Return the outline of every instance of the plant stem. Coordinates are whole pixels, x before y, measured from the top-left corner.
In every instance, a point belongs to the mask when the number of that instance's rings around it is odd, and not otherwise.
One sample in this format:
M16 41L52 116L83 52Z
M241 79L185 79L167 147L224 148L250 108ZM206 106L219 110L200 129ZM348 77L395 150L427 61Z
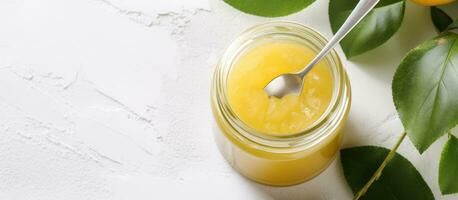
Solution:
M357 200L363 196L374 182L380 177L383 171L387 164L388 164L395 154L400 145L404 139L406 135L406 132L403 132L401 136L399 138L395 145L387 155L382 163L369 180L358 192L353 199L353 200Z

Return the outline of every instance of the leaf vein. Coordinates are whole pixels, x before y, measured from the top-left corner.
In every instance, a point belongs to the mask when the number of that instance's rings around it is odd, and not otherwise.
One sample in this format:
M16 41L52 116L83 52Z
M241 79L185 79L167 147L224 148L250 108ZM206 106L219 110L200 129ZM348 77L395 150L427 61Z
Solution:
M445 74L445 72L448 66L447 64L450 59L451 56L454 48L455 47L456 39L454 39L450 46L450 48L445 59L443 63L443 67L441 73L439 81L436 85L437 90L435 96L433 104L433 107L431 111L431 115L432 119L428 122L429 127L432 125L430 124L434 121L433 117L434 118L437 108L439 105L437 104L441 88L439 87L439 83L442 82Z

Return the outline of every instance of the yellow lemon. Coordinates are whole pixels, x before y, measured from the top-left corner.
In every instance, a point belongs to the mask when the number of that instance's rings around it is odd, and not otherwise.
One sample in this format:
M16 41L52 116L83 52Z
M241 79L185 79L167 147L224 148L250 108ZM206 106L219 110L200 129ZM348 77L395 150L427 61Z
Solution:
M456 0L411 0L412 2L425 6L433 6L442 5L454 2Z

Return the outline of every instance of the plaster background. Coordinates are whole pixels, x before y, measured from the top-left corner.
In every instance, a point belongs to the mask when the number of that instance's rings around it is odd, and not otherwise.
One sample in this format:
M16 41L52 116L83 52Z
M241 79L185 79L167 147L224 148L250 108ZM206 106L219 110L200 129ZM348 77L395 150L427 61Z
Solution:
M285 199L338 200L351 198L351 193L343 178L339 162L335 161L323 174L306 183L288 188L273 188L248 181L231 169L219 154L213 140L209 90L213 67L225 46L243 30L255 24L272 20L243 14L219 0L149 0L40 0L1 0L0 5L0 130L0 199L57 199L214 199ZM408 3L404 21L399 32L384 45L348 62L339 48L339 52L348 71L353 91L353 99L350 117L345 132L344 146L373 145L391 147L403 129L396 114L391 97L391 79L398 64L407 51L426 39L436 34L429 20L429 9ZM420 156L407 139L398 150L416 166L436 195L437 199L458 199L458 196L441 196L437 184L438 157L445 137ZM332 35L327 14L328 0L319 0L299 13L276 19L296 21L316 29L328 38Z

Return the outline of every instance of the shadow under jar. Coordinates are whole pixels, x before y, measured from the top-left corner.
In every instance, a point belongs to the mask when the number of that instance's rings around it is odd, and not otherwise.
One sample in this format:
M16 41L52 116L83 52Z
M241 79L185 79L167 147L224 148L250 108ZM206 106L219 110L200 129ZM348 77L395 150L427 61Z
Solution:
M313 30L300 24L289 22L271 22L252 27L243 33L233 41L224 53L216 67L214 74L211 91L211 102L215 121L218 126L215 130L215 138L220 151L233 168L243 175L254 181L268 185L283 186L298 184L310 179L322 172L334 159L340 148L342 136L341 131L347 118L350 106L351 96L350 85L346 73L336 52L332 51L321 62L321 67L329 72L329 101L321 112L315 114L312 121L298 131L292 132L277 127L269 130L270 125L264 124L262 120L256 125L248 123L249 119L244 114L256 117L260 111L255 109L242 111L233 108L240 108L237 101L231 101L229 89L231 76L237 76L238 72L234 72L234 67L241 67L239 62L251 63L243 61L244 57L249 56L264 46L272 46L291 45L295 48L299 46L309 49L314 53L310 59L328 42L320 34ZM289 52L279 51L283 55L279 59L294 60L287 57L295 53L293 51ZM242 79L240 83L256 81L254 74L248 79ZM285 118L284 124L294 128L295 124L286 123L290 119ZM277 99L275 101L280 103L286 99ZM267 111L258 115L269 115ZM272 75L261 83L276 76ZM250 105L241 105L249 109ZM256 104L256 98L254 98L252 103ZM305 80L305 89L307 86L307 80ZM316 91L318 96L321 91ZM273 70L277 66L271 66Z

